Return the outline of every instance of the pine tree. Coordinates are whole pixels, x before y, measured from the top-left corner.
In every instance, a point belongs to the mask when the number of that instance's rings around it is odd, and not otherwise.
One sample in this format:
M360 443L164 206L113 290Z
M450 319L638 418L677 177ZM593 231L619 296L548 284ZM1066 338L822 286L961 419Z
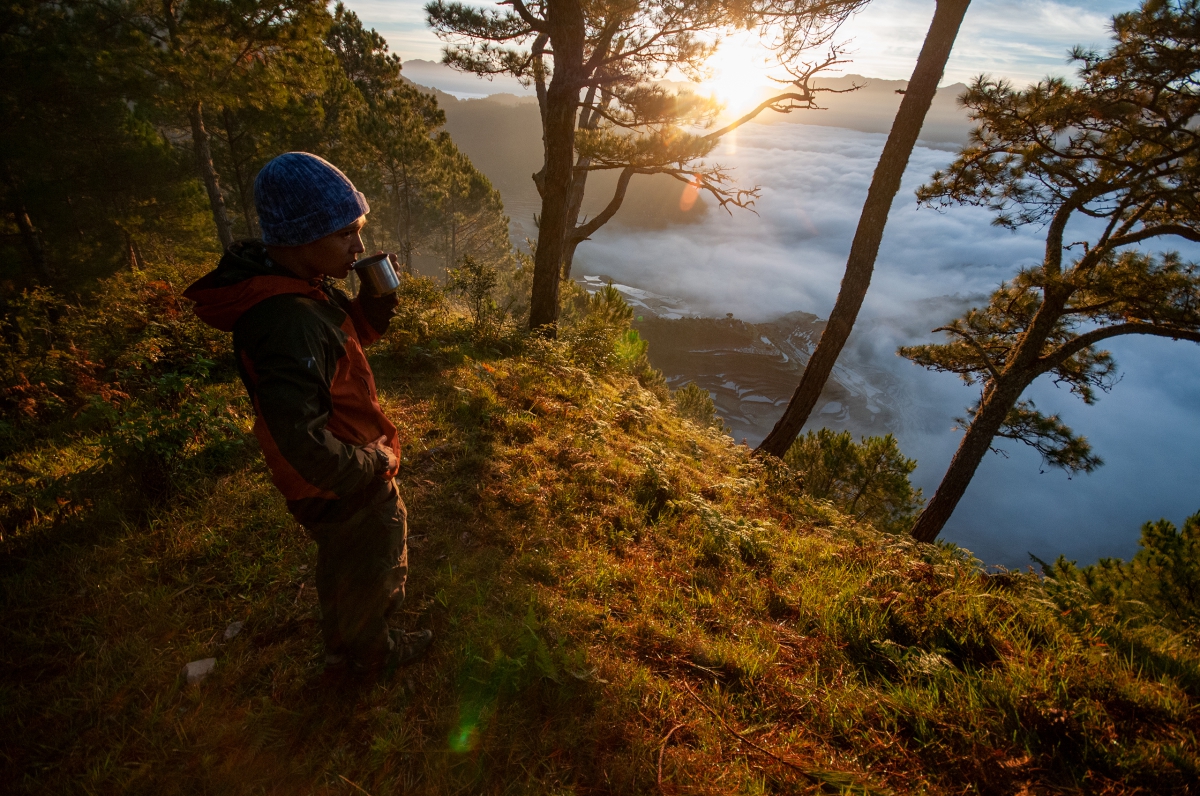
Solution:
M840 61L835 51L829 58L794 70L792 88L766 101L736 121L705 135L692 130L712 123L720 109L715 102L691 94L668 92L656 83L674 69L693 79L700 77L723 32L734 26L754 24L764 5L753 0L603 0L594 4L573 0L505 0L508 10L498 11L458 2L435 0L426 6L429 22L440 35L456 43L445 50L445 63L481 75L508 73L535 85L542 121L544 165L533 178L542 199L529 327L554 335L559 312L559 282L569 271L575 248L615 215L635 174L666 174L704 189L723 206L749 206L757 191L734 187L725 169L702 161L726 133L768 109L779 111L816 107L817 92L810 81L822 69ZM615 194L601 213L583 224L579 219L588 173L597 170L620 170ZM863 0L795 0L788 7L809 23L832 8L858 7Z
M783 459L799 476L803 491L812 497L831 501L850 516L870 522L883 531L902 532L910 527L922 502L921 490L912 488L909 477L916 467L916 461L904 458L893 435L862 438L861 443L855 443L849 431L835 432L825 428L810 432L796 440Z
M411 85L400 83L393 90L376 98L372 106L361 115L359 127L374 173L369 179L378 183L383 199L384 239L394 240L406 272L413 273L413 256L422 253L423 245L430 236L433 215L437 212L438 181L440 176L437 131L445 122L445 117L432 95L423 94Z
M218 237L223 247L232 243L233 233L213 155L210 135L211 113L247 106L261 108L287 105L298 93L320 89L311 82L325 77L330 56L321 39L330 22L322 0L206 0L197 3L176 0L117 0L113 10L124 22L123 29L139 47L127 47L124 54L155 79L157 105L171 114L168 121L189 131L196 169L205 187Z
M1200 342L1200 269L1171 252L1151 253L1144 247L1165 237L1200 242L1200 133L1194 121L1200 111L1200 4L1199 0L1148 1L1137 11L1114 17L1115 43L1106 54L1077 49L1072 57L1080 65L1078 85L1051 78L1019 92L1003 81L978 78L962 100L978 124L972 142L946 170L917 192L926 205L969 204L991 208L1000 226L1046 225L1045 260L1001 286L987 304L940 328L951 338L947 343L903 348L901 354L928 368L958 374L966 383L982 385L980 401L968 410L965 434L941 483L912 530L918 541L933 541L946 523L996 435L1032 444L1049 464L1086 473L1101 463L1088 444L1054 416L1045 416L1020 396L1033 381L1046 374L1090 404L1114 383L1115 360L1098 345L1117 336L1137 334ZM1065 242L1066 226L1078 216L1100 221L1103 228L1089 241Z
M144 259L143 248L149 239L171 231L186 239L204 222L190 161L159 133L145 75L137 58L124 58L132 46L122 31L123 20L110 5L68 1L52 3L19 0L0 9L0 209L19 249L0 248L6 279L52 283L62 278L71 284Z

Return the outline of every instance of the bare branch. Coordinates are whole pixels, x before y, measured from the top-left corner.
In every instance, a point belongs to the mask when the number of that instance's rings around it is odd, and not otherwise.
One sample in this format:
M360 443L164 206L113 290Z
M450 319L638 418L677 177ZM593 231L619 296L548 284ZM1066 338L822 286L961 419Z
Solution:
M787 113L799 109L814 109L812 95L792 93L784 93L768 99L752 110L733 122L717 130L703 136L704 140L716 140L740 126L752 120L765 110L770 109L782 113ZM786 101L796 101L810 103L807 105L784 106L780 104Z
M575 242L587 239L611 219L619 209L622 203L632 176L640 171L634 167L628 166L621 171L613 197L603 211L590 221L579 226L570 233Z
M535 88L541 114L544 120L547 104L546 72L544 60L545 48L549 38L549 34L545 32L540 32L534 41L531 47L532 69Z
M545 21L533 15L522 0L502 0L498 5L507 5L512 6L520 18L535 31L542 32L546 31L546 25Z
M1170 235L1181 237L1192 242L1200 242L1200 231L1190 227L1178 224L1164 224L1144 228L1136 232L1110 239L1109 246L1114 249L1131 245L1151 238Z

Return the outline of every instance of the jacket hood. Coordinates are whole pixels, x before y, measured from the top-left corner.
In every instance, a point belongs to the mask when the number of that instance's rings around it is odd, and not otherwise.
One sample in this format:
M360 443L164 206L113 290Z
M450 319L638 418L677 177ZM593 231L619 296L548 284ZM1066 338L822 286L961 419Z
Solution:
M287 294L299 294L322 300L326 297L318 287L273 263L267 258L265 248L258 240L233 244L225 253L216 268L184 290L183 296L196 303L194 309L198 317L210 326L226 332L232 332L237 320L248 310L267 298Z

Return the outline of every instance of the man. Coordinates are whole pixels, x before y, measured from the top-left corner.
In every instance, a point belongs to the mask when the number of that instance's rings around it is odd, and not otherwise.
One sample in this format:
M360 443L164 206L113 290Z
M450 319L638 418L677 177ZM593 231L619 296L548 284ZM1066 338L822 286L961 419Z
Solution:
M293 151L275 158L260 171L253 189L263 240L237 242L227 250L216 268L183 293L196 303L195 311L207 324L232 333L239 373L256 410L254 428L275 484L287 500L289 510L319 545L316 575L327 667L371 671L411 662L422 654L431 640L431 631L408 633L388 629L387 619L403 599L407 573L406 512L393 478L398 468L397 430L379 407L373 375L362 349L384 334L397 304L396 296L348 298L331 280L345 278L364 247L359 234L370 206L341 171L317 156Z

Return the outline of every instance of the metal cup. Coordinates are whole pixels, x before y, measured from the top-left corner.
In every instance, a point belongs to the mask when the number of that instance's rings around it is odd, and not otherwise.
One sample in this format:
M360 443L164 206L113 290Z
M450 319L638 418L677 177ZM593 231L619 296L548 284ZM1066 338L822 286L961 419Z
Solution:
M400 284L399 278L389 259L390 255L386 253L376 255L356 261L353 266L356 273L370 294L374 296L381 296L394 292Z

